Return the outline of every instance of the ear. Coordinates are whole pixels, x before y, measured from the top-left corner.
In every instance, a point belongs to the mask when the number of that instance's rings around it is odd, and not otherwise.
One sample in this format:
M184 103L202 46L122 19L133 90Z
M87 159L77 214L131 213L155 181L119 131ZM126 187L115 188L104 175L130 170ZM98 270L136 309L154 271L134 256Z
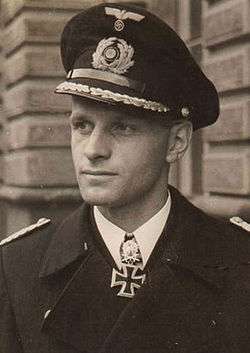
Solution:
M169 133L168 148L166 156L166 161L169 163L173 163L175 162L183 156L189 145L191 140L193 130L192 123L188 121L186 121L174 125L171 127Z

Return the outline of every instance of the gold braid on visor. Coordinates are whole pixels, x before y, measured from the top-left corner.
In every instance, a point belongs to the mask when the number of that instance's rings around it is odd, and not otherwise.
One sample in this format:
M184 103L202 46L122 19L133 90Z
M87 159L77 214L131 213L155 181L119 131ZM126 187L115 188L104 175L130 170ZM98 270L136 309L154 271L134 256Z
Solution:
M143 108L147 110L151 110L155 112L164 113L169 112L170 108L158 102L148 100L141 98L134 97L124 94L116 93L108 90L104 90L100 88L92 87L88 85L84 85L82 84L65 81L57 86L55 90L56 93L69 93L82 95L80 94L88 94L94 97L98 97L104 99L112 100L115 102L121 102L125 104Z

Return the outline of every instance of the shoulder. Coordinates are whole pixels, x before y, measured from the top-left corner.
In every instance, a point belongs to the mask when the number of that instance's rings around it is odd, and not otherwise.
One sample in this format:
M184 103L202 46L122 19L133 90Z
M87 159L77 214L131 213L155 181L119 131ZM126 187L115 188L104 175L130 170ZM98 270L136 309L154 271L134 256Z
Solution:
M38 278L40 267L47 249L51 241L56 226L52 220L43 219L22 229L9 236L2 241L2 245L0 247L0 280L7 282L8 287L18 291L24 286L28 286Z
M228 219L220 217L216 217L216 215L211 215L205 212L201 209L197 207L182 195L174 190L177 197L178 203L178 208L182 217L185 216L186 219L188 219L188 223L192 223L192 227L196 226L200 231L202 228L205 233L207 232L212 236L227 236L228 241L230 237L229 235L241 237L245 238L250 240L250 224L245 221L239 217L235 216Z
M204 258L209 258L211 262L218 264L224 264L230 267L237 265L250 263L250 233L245 226L248 223L244 222L244 228L239 223L234 222L235 218L231 219L219 219L206 214L199 209L198 214L197 228L196 239L202 243L203 252Z
M206 234L206 230L213 238L213 234L218 235L224 235L229 234L236 235L246 237L250 239L250 224L249 224L240 218L236 216L229 219L223 219L220 217L213 216L205 212L201 209L197 207L193 204L176 189L171 186L170 190L172 198L172 207L175 213L179 214L179 218L185 222L187 226L190 225L190 229L196 228L196 229L200 230L202 229Z
M31 263L42 256L47 247L48 246L55 228L54 222L50 219L44 218L40 218L37 222L26 227L10 235L1 241L0 246L0 251L2 258L2 260L6 267L13 267L17 266L21 267L21 264L27 260Z
M211 240L219 239L224 240L229 243L232 239L234 241L238 239L239 241L242 240L250 241L250 224L240 218L236 216L230 218L222 217L218 217L215 215L211 215L196 207L193 204L192 207L194 210L195 218L199 229L203 229L205 233L208 233Z
M181 225L180 226L187 234L188 243L195 255L201 262L214 263L226 263L230 265L245 261L250 263L250 233L248 230L250 225L246 222L234 217L231 219L224 219L210 215L194 205L177 191L176 189L171 188L175 205L174 206L175 211L179 214L178 221Z
M229 219L225 218L218 218L207 214L199 209L199 212L200 219L198 223L203 228L210 234L212 238L224 239L228 242L237 240L242 241L240 240L250 241L250 225L237 216Z
M235 217L231 217L230 220L231 223L234 224L243 229L246 231L250 232L250 223L248 223L241 218L237 216L233 216Z
M10 235L6 238L4 239L0 242L0 246L10 243L26 236L32 235L33 232L47 225L51 222L51 220L46 218L42 218L37 221L37 222L26 227Z

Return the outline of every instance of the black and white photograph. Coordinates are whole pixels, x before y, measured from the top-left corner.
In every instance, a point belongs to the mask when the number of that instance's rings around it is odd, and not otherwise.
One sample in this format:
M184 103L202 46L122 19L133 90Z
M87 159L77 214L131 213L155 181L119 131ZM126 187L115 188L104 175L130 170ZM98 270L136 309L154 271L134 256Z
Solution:
M0 0L0 300L0 353L250 353L250 0Z

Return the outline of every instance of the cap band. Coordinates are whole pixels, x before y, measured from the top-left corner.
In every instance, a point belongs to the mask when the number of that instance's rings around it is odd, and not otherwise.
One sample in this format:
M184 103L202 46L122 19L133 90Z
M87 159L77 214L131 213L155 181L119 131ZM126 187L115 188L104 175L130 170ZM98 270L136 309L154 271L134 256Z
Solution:
M102 71L94 69L81 68L79 69L70 70L67 75L67 79L74 78L88 78L105 81L111 83L124 87L126 87L132 89L137 92L142 93L145 89L145 84L122 76L114 73Z
M111 100L115 102L121 102L128 105L133 105L137 107L141 107L145 109L150 110L161 113L166 113L170 111L170 108L158 102L147 100L142 98L132 97L125 94L115 93L111 91L100 89L102 88L91 87L87 85L79 84L72 82L65 81L56 87L55 93L63 93L74 94L85 95L90 95L95 97L99 97L103 99Z

